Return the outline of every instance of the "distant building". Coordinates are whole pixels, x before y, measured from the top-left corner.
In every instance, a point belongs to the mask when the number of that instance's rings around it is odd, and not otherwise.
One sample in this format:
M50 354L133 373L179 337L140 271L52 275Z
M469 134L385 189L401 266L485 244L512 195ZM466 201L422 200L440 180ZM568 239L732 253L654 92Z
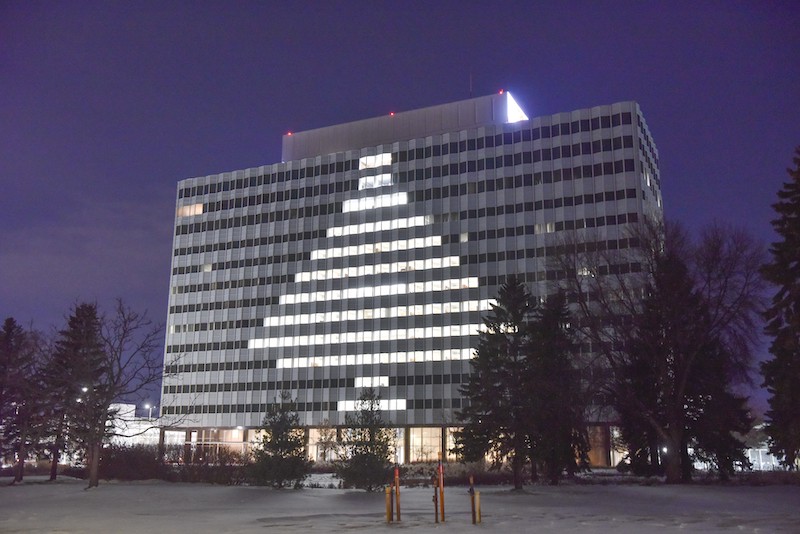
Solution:
M592 236L586 247L621 249L638 246L629 236L629 225L662 214L658 153L637 103L626 102L529 119L507 91L492 95L283 136L283 162L244 170L184 180L178 185L162 403L165 420L186 431L186 441L195 445L242 444L251 440L268 407L286 389L297 402L302 423L309 427L310 448L314 450L320 424L343 425L365 387L378 390L385 416L398 430L398 461L433 459L450 447L462 399L459 388L466 382L483 317L507 274L522 275L534 293L545 296L559 275L546 264L565 235ZM595 464L613 462L608 422L600 420L591 429Z
M110 405L110 410L115 414L111 421L110 437L109 442L114 445L130 446L139 445L158 445L160 437L160 431L157 420L136 416L136 405L120 403Z

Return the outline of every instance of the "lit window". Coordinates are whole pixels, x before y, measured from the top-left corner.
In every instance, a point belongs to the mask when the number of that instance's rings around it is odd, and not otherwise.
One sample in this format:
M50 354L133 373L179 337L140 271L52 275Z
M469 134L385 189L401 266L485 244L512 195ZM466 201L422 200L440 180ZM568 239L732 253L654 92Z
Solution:
M197 203L190 205L182 206L177 209L177 216L180 217L199 215L203 213L203 203Z
M359 190L363 190L388 186L392 185L392 174L387 173L371 176L366 176L359 179L358 188Z
M364 156L359 158L359 170L369 169L389 165L391 165L391 153L383 153L373 156Z
M404 205L408 203L408 193L394 193L392 194L356 199L352 199L344 201L342 209L343 213L367 210L393 206Z

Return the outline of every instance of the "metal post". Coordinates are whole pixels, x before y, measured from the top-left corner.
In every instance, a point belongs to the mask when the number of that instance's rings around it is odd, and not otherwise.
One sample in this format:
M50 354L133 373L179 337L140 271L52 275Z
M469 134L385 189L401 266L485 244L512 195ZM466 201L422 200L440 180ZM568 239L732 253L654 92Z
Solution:
M439 495L439 501L441 521L445 523L445 513L444 490L443 467L442 463L440 459L438 466Z
M394 474L395 500L396 512L396 518L399 523L401 520L400 497L399 470L399 467L395 465Z
M476 524L476 507L475 496L474 483L474 479L473 475L469 475L469 489L468 491L470 495L471 512L471 516L472 524Z
M438 495L438 480L435 474L432 481L433 489L433 496L432 501L434 505L435 523L439 524L439 518Z

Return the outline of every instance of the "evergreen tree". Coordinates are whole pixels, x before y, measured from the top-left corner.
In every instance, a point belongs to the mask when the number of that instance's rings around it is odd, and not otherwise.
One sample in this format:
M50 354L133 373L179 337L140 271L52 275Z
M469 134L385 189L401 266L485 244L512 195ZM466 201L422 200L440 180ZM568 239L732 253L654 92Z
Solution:
M725 348L713 342L699 358L690 380L687 397L687 444L694 452L694 459L710 463L722 479L726 480L734 473L735 467L750 468L750 463L746 456L744 438L752 428L753 422L747 406L747 397L735 393L731 387L732 380L726 364L731 360L724 352ZM684 466L685 473L690 466Z
M394 435L391 429L386 428L387 424L382 418L380 406L380 398L373 388L368 388L360 395L356 413L346 415L346 428L343 432L340 457L333 462L336 474L342 481L345 487L354 487L371 491L380 487L387 481L391 466L390 459L393 452Z
M762 268L764 279L779 287L765 316L768 322L765 332L773 338L770 349L773 358L761 365L765 386L770 394L769 404L770 408L767 414L767 432L770 437L770 451L782 459L783 463L790 468L796 468L800 452L800 370L800 147L797 147L793 160L796 168L788 170L790 179L778 193L778 202L772 206L779 217L771 222L780 239L770 247L771 261Z
M586 432L584 392L574 362L575 349L569 315L563 294L555 294L539 309L527 288L517 276L511 275L506 278L498 293L497 302L484 320L485 331L481 333L476 357L472 361L470 379L461 391L470 402L460 413L464 426L456 435L456 449L467 462L481 460L489 453L495 469L507 462L511 466L515 489L523 487L523 470L530 459L534 477L538 466L542 466L550 483L557 484L564 469L571 473L587 463L588 441Z
M78 304L68 320L67 328L60 331L51 363L47 373L48 391L51 395L54 420L57 426L54 450L55 461L66 440L73 444L82 454L90 473L89 487L96 486L100 455L109 417L108 408L114 398L107 381L109 369L101 333L101 325L96 306L92 304Z
M509 275L499 290L497 300L484 320L485 329L480 334L476 356L471 361L471 371L468 382L459 390L469 404L458 413L464 427L456 433L456 452L466 461L480 461L488 454L492 459L492 468L499 468L507 461L511 466L515 490L523 487L523 470L531 454L530 438L534 424L533 415L535 408L531 393L535 388L528 353L532 331L531 321L536 304L525 286L515 275Z
M0 457L16 456L16 462L13 482L20 482L23 478L24 463L38 445L45 421L41 392L40 360L37 356L36 342L34 333L23 330L13 318L6 318L0 331Z
M570 317L563 294L558 293L547 300L537 313L532 326L532 336L530 344L531 388L528 393L531 397L532 432L530 438L532 462L543 464L547 478L551 484L557 484L563 471L572 473L588 464L588 439L585 421L586 402L578 371L573 364L575 350Z
M290 400L288 392L282 392L281 397L281 403L271 406L262 426L262 435L260 445L254 452L254 462L251 467L251 474L253 479L257 484L270 485L276 488L282 488L289 485L298 488L308 475L312 464L306 457L304 435L299 423L299 418L294 408L294 403Z

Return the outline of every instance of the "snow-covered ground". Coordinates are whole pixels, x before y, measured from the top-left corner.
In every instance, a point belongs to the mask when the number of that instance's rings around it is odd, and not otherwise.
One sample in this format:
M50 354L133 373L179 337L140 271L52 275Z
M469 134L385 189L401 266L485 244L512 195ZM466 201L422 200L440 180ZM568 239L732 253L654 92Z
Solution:
M236 487L160 482L101 482L101 487L85 492L85 481L63 478L48 484L43 477L28 477L23 485L7 487L7 478L0 480L0 532L76 532L109 533L147 532L236 533L259 532L291 533L401 530L405 532L460 532L478 529L494 532L601 532L628 533L651 532L800 532L800 486L735 486L701 485L681 486L617 484L599 485L532 486L521 492L512 492L506 487L480 487L484 523L476 528L471 525L468 493L462 486L445 489L446 523L435 525L432 504L433 488L403 488L401 495L402 523L385 524L384 493L318 488L295 490L276 490L260 487ZM330 481L319 475L313 482L325 485Z

